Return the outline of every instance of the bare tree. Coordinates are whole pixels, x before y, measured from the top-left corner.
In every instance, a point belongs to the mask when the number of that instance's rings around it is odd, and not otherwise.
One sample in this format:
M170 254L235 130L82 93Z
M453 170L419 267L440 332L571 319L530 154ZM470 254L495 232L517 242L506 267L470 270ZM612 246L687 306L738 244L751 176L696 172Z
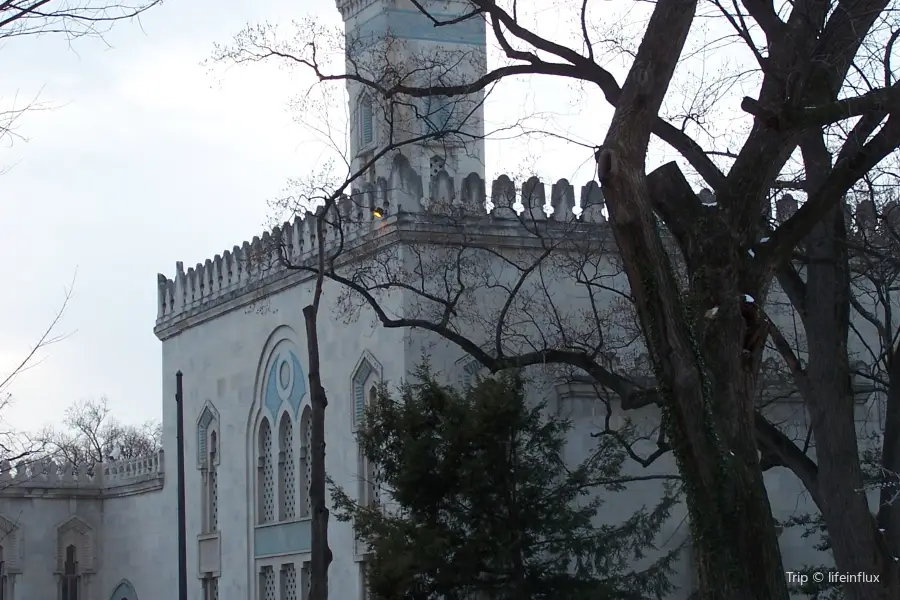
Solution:
M152 421L139 425L126 425L111 416L107 400L104 396L98 400L91 400L75 403L67 409L62 428L48 427L35 437L43 443L50 458L60 459L73 466L92 468L95 463L112 460L127 459L151 455L161 449L161 423Z
M559 223L538 227L520 221L534 242L523 250L492 250L475 221L452 218L455 208L439 211L444 228L425 231L413 242L444 248L408 256L388 248L365 272L341 270L337 251L328 261L294 266L328 277L353 292L351 302L363 300L384 326L414 328L439 334L493 370L553 362L574 366L620 397L624 409L655 403L662 407L667 438L685 485L703 599L786 600L788 593L757 449L794 471L807 487L826 521L837 567L842 571L880 574L880 585L847 585L847 595L854 600L897 598L897 564L866 504L849 384L849 270L841 203L853 186L896 150L900 141L899 91L891 58L898 35L893 2L883 1L799 3L777 7L752 0L727 5L716 2L701 16L723 18L744 48L757 97L744 97L739 106L754 119L736 146L705 150L697 140L704 127L677 126L660 115L699 9L696 0L658 0L645 23L622 86L600 60L588 3L572 4L582 35L575 45L545 36L520 16L518 3L470 0L452 21L411 0L437 28L467 19L484 19L509 62L463 82L432 78L426 85L410 75L417 65L391 65L376 74L349 59L346 70L328 71L314 28L285 41L263 28L244 31L228 55L238 62L272 59L307 68L322 81L347 81L372 89L387 106L428 97L462 98L512 75L543 75L593 84L615 109L606 137L594 153L609 219L609 238L598 240L597 228ZM634 304L655 385L648 388L601 359L605 332L597 328L578 336L544 333L535 323L565 324L582 315L558 315L559 302L532 321L522 297L553 272L592 290L595 271L581 275L548 249L601 243L614 250L627 279L627 298ZM760 365L767 336L774 330L763 306L776 277L802 319L809 349L807 366L795 361L794 379L803 395L817 446L817 464L756 410ZM676 150L715 195L712 203L696 196L675 162L646 173L645 164L652 135ZM367 171L364 164L326 194L324 221L337 228L353 207L342 207L341 195ZM767 217L774 193L789 187L803 190L804 202L792 215L780 210L777 227ZM400 289L418 294L422 302L397 317L380 302L389 291ZM487 252L509 269L490 281L480 268ZM471 292L473 279L478 287L504 290L507 300L494 304ZM463 334L475 324L490 324L497 334L485 340ZM800 270L791 261L800 246L809 260ZM384 155L410 140L388 138ZM536 206L525 203L532 221Z
M322 384L320 370L320 358L317 321L323 289L325 264L324 239L325 233L324 224L319 223L316 230L320 250L317 260L319 266L312 303L303 308L303 312L307 337L311 398L310 433L311 453L310 486L309 491L312 516L311 531L310 600L328 600L328 569L333 557L328 541L328 527L329 513L326 502L325 444L325 412L328 404L326 391Z

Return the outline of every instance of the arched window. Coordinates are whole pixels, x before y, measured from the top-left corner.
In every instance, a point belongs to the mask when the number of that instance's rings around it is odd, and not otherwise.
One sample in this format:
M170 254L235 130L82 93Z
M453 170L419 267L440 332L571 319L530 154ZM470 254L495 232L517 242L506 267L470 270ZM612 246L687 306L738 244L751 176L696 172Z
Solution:
M278 585L273 566L263 566L259 573L259 596L260 600L276 600L278 591Z
M259 428L258 443L258 471L257 482L258 522L262 524L275 521L275 489L274 472L272 456L272 435L271 428L267 419L263 418Z
M214 430L210 432L209 439L207 491L207 532L213 532L218 531L218 496L217 473L218 445L217 432Z
M361 444L358 444L358 462L359 484L359 501L361 505L368 506L372 505L375 501L377 493L377 475L374 468L374 464L367 457ZM377 399L377 389L374 384L370 388L366 398L366 406L370 406Z
M280 446L279 453L279 516L282 521L294 519L296 512L296 501L295 497L296 479L295 475L296 467L294 459L293 425L289 413L285 412L282 417L279 432L279 442Z
M445 96L433 96L425 99L425 114L424 118L425 124L425 134L432 134L441 135L455 130L457 127L453 121L454 103L452 99Z
M298 586L296 569L294 563L286 563L281 566L280 575L280 586L281 600L298 600Z
M299 514L300 518L307 518L310 514L309 490L311 479L311 408L308 406L303 409L300 422L300 438L299 461L299 468L301 479L300 485Z
M361 151L374 142L374 109L372 100L368 95L364 95L361 99L359 105L359 143Z
M70 545L66 547L65 556L64 570L60 585L61 585L60 596L61 600L80 600L80 585L81 581L78 563L77 550L75 545Z
M300 577L301 600L308 600L311 584L310 563L307 561L302 563Z
M219 428L218 413L211 404L207 403L202 410L197 424L198 446L198 468L201 473L201 533L208 534L218 532L218 466L220 461L218 432Z

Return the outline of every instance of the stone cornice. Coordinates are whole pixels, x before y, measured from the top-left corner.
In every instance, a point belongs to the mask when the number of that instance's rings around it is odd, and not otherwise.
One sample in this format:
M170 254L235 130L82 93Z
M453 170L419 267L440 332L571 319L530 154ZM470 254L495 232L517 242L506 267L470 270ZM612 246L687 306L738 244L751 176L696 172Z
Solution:
M433 214L401 212L379 222L378 226L344 240L345 248L335 262L336 268L366 259L375 253L397 245L455 245L464 243L474 248L481 247L527 250L538 250L542 248L541 239L524 231L518 218L488 217L467 217L456 219ZM170 318L159 320L154 330L157 337L164 341L188 329L233 311L240 309L314 278L310 272L280 267L275 260L269 260L271 267L248 278L234 289L218 294L210 294L202 301L193 303ZM529 225L539 227L543 236L559 235L560 247L565 248L568 240L576 244L580 234L589 234L596 245L598 237L604 241L607 250L614 248L612 236L598 236L598 232L610 232L605 222L574 223L543 220ZM308 253L292 263L299 265L314 266L318 258L315 253Z

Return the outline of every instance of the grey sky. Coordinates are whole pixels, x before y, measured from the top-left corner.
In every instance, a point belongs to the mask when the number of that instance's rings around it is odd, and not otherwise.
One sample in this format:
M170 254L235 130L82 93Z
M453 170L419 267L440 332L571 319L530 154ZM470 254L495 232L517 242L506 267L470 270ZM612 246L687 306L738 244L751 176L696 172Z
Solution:
M74 401L106 395L117 418L135 422L161 416L161 345L152 332L156 311L156 273L172 276L177 259L191 266L260 233L269 215L266 200L284 190L287 179L313 166L327 150L296 122L287 105L292 95L305 89L304 79L272 67L259 66L210 73L200 62L211 55L213 42L226 42L248 21L286 22L315 12L336 25L341 21L333 3L304 0L170 0L135 23L122 23L107 36L108 46L96 40L80 40L70 45L62 38L37 38L7 41L0 54L4 77L0 85L0 101L7 104L17 96L20 102L35 97L51 110L30 113L21 121L18 132L30 139L0 150L0 165L12 169L0 178L0 231L7 254L1 268L5 290L0 300L4 322L0 366L11 367L34 342L62 302L64 289L76 274L74 295L58 332L76 332L44 354L44 362L19 377L11 388L16 403L2 417L18 428L32 430L61 418L63 409ZM500 118L541 112L555 131L577 131L580 139L602 140L608 112L604 103L559 80L525 80L504 85L487 103L488 128ZM529 161L546 182L568 176L577 187L590 178L590 150L551 140L504 142L502 157L496 143L488 143L488 173ZM545 13L542 27L554 26Z

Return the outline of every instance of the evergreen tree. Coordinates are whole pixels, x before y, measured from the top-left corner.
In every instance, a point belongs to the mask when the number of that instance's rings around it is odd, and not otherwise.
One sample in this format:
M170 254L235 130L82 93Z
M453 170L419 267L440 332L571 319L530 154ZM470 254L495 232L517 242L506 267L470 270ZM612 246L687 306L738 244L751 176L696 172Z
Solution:
M669 487L655 508L641 508L619 525L598 524L598 511L604 503L600 490L621 491L627 479L620 474L626 454L607 435L598 439L598 449L587 461L570 469L562 457L570 422L549 415L544 404L529 406L525 401L523 380L517 375L504 375L480 381L465 395L436 382L427 363L419 367L412 382L401 384L398 402L383 389L366 411L365 421L358 434L363 452L373 464L389 499L371 506L361 506L338 487L333 490L336 519L354 522L359 539L370 548L368 587L374 600L430 600L511 599L595 600L660 598L674 587L668 581L676 549L653 561L645 557L675 501ZM641 570L633 569L636 561L645 563Z

